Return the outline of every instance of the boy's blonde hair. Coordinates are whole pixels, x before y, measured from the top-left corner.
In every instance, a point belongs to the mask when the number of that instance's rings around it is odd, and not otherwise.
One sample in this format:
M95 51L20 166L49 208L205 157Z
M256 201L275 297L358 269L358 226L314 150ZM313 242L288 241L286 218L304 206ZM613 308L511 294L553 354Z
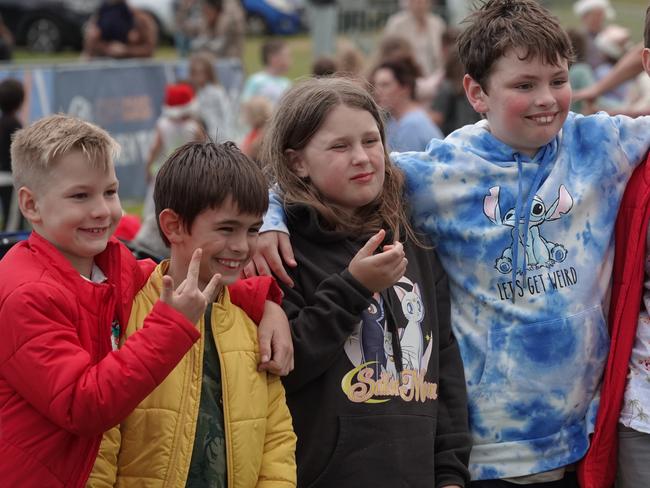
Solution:
M11 150L11 159L15 189L25 186L33 190L45 183L48 174L61 157L75 151L81 151L90 165L104 169L108 169L119 152L119 144L103 129L93 124L72 116L61 114L57 114L40 119L27 127L16 132L12 139Z

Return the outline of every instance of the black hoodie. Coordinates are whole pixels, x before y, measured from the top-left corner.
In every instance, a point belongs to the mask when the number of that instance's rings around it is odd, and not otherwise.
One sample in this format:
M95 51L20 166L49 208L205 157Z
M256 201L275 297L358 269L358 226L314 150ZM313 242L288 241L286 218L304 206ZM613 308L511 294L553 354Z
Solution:
M298 485L305 488L422 487L466 486L470 483L467 465L471 443L468 427L465 381L458 347L450 327L450 308L447 278L434 252L408 242L404 243L408 266L405 275L389 289L375 295L354 279L347 269L349 262L370 236L351 237L324 229L313 207L294 205L288 208L288 224L298 267L289 271L296 287L285 289L284 307L291 323L295 354L295 370L283 379L298 441L297 445Z

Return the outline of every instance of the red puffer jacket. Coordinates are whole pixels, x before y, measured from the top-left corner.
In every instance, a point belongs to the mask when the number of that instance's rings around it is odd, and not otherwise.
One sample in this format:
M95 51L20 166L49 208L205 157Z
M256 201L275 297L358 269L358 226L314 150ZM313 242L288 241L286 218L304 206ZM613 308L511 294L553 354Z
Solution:
M645 162L636 169L626 189L619 212L616 224L616 246L613 273L613 283L609 317L611 343L601 391L601 399L595 429L589 450L577 469L581 488L611 488L614 484L617 468L618 424L626 383L629 361L634 343L638 318L643 291L644 265L646 254L646 238L650 216L650 154Z
M0 485L9 487L38 488L61 487L70 488L83 487L96 458L102 433L125 418L168 374L199 337L198 329L173 308L161 302L155 305L142 330L132 336L119 351L112 351L110 330L114 319L123 326L127 324L133 299L155 266L152 262L137 262L127 248L112 238L105 251L96 257L96 263L108 278L101 284L86 281L51 244L34 232L28 240L14 246L0 262ZM279 298L276 285L267 278L256 283L243 284L239 299L255 299L249 315L259 319L266 294Z

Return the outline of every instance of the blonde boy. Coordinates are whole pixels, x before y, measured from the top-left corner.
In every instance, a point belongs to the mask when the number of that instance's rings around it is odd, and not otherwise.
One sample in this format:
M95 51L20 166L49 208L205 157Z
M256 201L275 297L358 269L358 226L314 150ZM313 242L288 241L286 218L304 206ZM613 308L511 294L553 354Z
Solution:
M142 286L150 269L138 265L130 252L111 236L121 216L113 159L118 148L116 142L101 128L70 116L56 115L41 120L16 133L12 148L12 166L21 212L35 229L27 240L13 247L0 262L0 474L3 486L38 487L84 487L96 457L103 432L119 422L163 380L201 335L194 325L215 293L217 278L207 280L203 293L198 287L199 250L194 253L183 289L174 291L172 278L166 278L163 292L144 321L142 329L121 351L114 350L122 324L126 324L135 292Z

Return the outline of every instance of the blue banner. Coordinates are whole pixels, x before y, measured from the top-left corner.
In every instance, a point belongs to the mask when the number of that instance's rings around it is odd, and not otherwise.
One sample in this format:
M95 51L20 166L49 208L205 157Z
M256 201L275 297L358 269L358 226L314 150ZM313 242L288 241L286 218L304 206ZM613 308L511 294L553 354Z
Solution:
M117 176L120 181L120 195L122 199L143 200L146 188L144 168L154 134L155 123L161 112L166 84L187 78L187 61L165 62L131 60L127 61L102 61L82 64L24 67L8 65L0 68L0 80L11 77L21 80L25 86L26 102L20 115L25 125L46 115L58 112L69 113L94 123L106 129L122 146L121 154L116 163ZM241 63L237 60L225 59L216 61L215 67L220 81L236 108L244 77Z

